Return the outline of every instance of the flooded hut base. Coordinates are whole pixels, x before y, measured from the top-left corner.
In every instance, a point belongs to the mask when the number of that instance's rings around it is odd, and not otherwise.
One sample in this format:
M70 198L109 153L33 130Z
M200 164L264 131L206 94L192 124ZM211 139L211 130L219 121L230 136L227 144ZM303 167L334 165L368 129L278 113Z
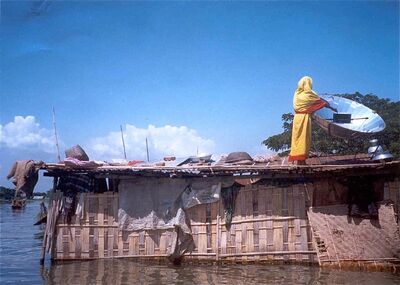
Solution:
M343 182L343 175L347 170L342 171L340 175L331 173L312 175L302 170L300 174L288 167L287 175L275 175L283 172L281 168L273 176L257 171L257 179L243 185L238 189L236 198L231 201L232 217L230 221L228 209L222 198L215 202L196 205L185 210L186 221L190 228L190 235L184 234L180 228L124 230L118 222L118 217L121 201L121 190L101 193L82 193L80 198L84 206L78 214L68 218L62 215L50 219L44 246L49 250L53 261L82 260L120 258L133 258L160 262L171 261L171 257L179 251L181 258L173 258L174 262L195 263L297 263L351 269L385 270L396 271L400 270L400 248L399 225L400 185L398 177L399 164L395 163L387 172L375 169L366 171L364 167L358 174L353 170L350 178L344 180L369 179L374 176L371 186L376 198L377 216L351 215L348 201L351 184ZM107 177L127 181L119 186L129 188L130 175L97 172L97 177ZM58 191L53 194L50 205L59 205L64 195ZM50 175L56 177L62 174L49 170ZM132 189L132 196L140 198Z

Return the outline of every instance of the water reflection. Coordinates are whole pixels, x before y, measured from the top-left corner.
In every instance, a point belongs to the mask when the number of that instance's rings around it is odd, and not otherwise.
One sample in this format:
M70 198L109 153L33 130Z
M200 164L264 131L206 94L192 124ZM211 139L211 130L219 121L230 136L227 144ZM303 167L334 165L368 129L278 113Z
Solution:
M126 260L103 260L54 265L44 270L43 275L44 284L153 284L229 284L233 282L237 284L286 284L290 283L303 284L311 284L318 279L318 268L313 267L295 266L266 266L244 265L215 266L209 265L192 265L174 266L138 263L138 261Z
M321 269L314 266L288 265L195 265L186 264L181 266L174 266L143 263L133 260L120 259L116 260L100 260L96 261L65 263L51 266L43 271L42 276L45 284L399 284L400 277L389 273L375 272L357 272Z
M12 212L9 204L0 204L0 284L197 284L327 284L400 284L400 276L389 273L375 272L357 272L321 269L315 266L285 265L196 265L184 264L180 266L139 262L135 260L121 259L51 264L47 259L44 267L39 266L40 251L42 242L40 237L43 229L39 226L33 226L40 207L40 201L29 202L24 210Z

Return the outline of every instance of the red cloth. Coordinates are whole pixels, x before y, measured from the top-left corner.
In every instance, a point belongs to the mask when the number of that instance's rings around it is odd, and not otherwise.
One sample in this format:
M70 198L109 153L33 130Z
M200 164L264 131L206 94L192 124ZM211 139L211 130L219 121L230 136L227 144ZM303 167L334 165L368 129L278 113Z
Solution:
M133 160L131 161L129 161L128 164L130 166L134 166L144 162L145 161Z

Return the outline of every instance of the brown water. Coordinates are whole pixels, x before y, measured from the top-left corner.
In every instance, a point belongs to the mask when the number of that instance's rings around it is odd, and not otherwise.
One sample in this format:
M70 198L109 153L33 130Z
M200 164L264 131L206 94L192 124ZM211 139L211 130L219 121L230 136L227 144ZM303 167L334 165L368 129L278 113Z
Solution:
M39 201L28 203L26 210L13 212L8 204L0 204L0 284L233 284L349 284L400 284L400 276L389 273L377 272L359 272L322 269L315 266L285 265L195 265L186 264L179 266L143 263L133 260L122 259L64 263L52 265L48 260L43 267L39 266L39 261L41 242L40 238L41 228L33 225L39 208Z

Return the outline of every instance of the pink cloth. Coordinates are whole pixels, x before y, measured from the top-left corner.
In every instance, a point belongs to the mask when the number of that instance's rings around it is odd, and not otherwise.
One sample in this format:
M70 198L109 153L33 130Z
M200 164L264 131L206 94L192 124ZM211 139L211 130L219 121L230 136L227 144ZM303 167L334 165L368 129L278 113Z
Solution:
M64 164L72 168L96 168L100 166L102 166L102 164L94 161L83 161L73 158L69 157L64 160Z

